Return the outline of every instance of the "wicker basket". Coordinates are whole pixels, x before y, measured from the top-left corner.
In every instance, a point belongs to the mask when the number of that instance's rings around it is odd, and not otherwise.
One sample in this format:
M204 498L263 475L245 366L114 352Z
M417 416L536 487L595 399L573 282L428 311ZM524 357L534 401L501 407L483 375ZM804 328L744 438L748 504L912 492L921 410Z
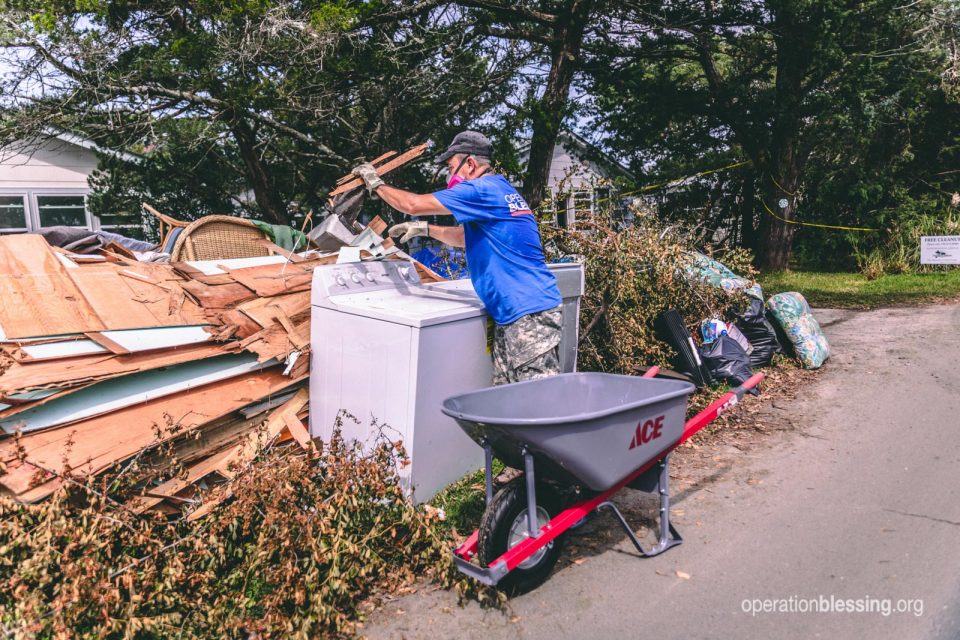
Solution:
M268 239L265 233L248 220L227 215L212 215L204 217L189 224L179 236L171 252L171 261L186 261L259 257L271 255L271 250L260 242L264 239Z

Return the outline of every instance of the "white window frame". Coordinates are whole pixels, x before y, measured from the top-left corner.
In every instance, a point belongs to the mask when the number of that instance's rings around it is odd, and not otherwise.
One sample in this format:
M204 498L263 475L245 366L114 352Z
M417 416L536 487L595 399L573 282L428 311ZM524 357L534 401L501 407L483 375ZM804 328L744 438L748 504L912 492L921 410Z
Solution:
M14 188L6 187L0 189L0 196L18 196L24 198L26 229L10 228L0 228L0 233L34 233L41 229L38 196L80 196L84 197L85 221L85 228L96 231L101 229L99 218L91 214L87 204L87 197L89 193L89 189L75 187L71 188L43 187Z
M87 206L87 200L88 190L83 189L49 188L31 190L31 210L33 229L37 230L44 228L41 224L38 197L49 196L82 196L84 200L85 228L94 231L99 230L99 220L92 216Z
M0 197L20 197L23 204L24 214L24 227L0 227L0 233L4 234L8 233L12 234L17 233L30 233L30 209L26 191L20 190L4 189L0 189Z

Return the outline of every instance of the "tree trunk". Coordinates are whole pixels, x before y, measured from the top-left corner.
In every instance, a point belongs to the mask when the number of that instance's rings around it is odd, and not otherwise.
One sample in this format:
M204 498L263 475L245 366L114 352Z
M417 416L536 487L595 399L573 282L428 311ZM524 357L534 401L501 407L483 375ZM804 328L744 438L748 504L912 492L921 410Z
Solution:
M801 151L803 80L809 69L810 59L801 19L794 5L786 3L776 10L774 20L777 57L776 69L774 114L769 141L769 164L760 171L762 196L758 262L763 270L784 270L788 268L797 225L793 224L797 203L797 193L807 152Z
M757 247L755 221L755 215L757 207L756 196L756 177L752 165L748 165L743 172L743 179L741 191L740 214L740 232L739 242L740 246L750 249L756 253Z
M254 132L248 123L241 120L233 125L231 129L246 169L248 179L261 215L270 222L276 224L290 224L287 210L276 191L265 166L256 148Z
M532 115L532 135L527 172L523 186L523 192L531 208L536 208L544 200L555 146L561 124L566 113L570 89L575 72L579 64L579 57L585 29L595 0L571 0L554 29L554 44L551 48L551 66L543 96L538 102Z
M786 152L779 154L779 160L771 170L764 172L766 179L762 190L761 215L761 222L759 230L758 266L765 271L781 271L788 268L791 256L793 239L798 226L789 222L794 220L797 203L797 189L800 183L800 167L791 145L787 145Z

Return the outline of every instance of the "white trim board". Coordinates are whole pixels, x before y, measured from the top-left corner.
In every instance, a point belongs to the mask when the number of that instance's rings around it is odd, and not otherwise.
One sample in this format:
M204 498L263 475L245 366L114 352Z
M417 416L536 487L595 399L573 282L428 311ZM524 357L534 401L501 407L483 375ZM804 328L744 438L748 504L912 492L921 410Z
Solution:
M206 275L215 275L227 273L219 267L230 269L239 269L243 268L274 264L280 264L288 262L287 257L282 255L274 255L270 256L266 256L247 258L222 259L195 261L186 261L186 264L197 269ZM298 252L296 255L303 257L310 257L317 254L317 251L311 251Z
M146 329L115 330L99 332L105 337L111 340L127 351L136 352L177 347L210 341L213 336L204 329L207 325L186 325L170 327L159 327ZM21 350L32 360L45 360L103 353L110 351L90 339L80 339L21 346Z
M256 354L243 353L226 355L120 377L97 383L35 408L24 411L0 422L0 428L10 434L19 429L24 432L65 424L107 413L193 388L238 376L277 364L276 360L258 363Z

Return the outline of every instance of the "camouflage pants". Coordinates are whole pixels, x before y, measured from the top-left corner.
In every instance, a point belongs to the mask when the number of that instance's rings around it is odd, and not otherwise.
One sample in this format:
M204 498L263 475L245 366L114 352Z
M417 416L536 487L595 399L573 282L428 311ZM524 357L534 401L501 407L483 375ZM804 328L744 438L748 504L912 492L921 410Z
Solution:
M523 316L511 324L494 326L493 361L494 368L493 383L497 385L536 379L560 373L559 349L562 317L561 307Z

